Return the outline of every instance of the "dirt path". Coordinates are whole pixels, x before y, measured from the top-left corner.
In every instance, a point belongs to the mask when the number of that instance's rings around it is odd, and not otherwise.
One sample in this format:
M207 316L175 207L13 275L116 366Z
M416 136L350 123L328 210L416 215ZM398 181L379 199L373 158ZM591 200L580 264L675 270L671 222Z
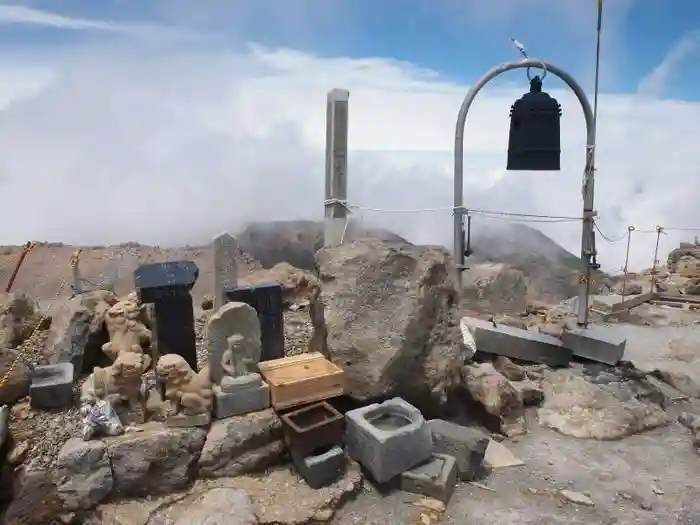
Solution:
M643 524L691 525L700 523L700 460L692 449L689 432L677 422L666 428L631 437L619 442L603 442L565 437L531 423L531 432L519 440L506 442L507 446L525 462L525 466L505 468L494 472L482 482L492 490L488 490L469 484L461 484L453 495L442 523L447 525L610 524L626 525ZM397 492L381 496L373 489L369 489L339 512L334 525L377 525L415 523L421 512L412 503L420 498L403 492ZM588 494L595 503L594 507L581 506L566 502L558 495L558 490L570 490Z

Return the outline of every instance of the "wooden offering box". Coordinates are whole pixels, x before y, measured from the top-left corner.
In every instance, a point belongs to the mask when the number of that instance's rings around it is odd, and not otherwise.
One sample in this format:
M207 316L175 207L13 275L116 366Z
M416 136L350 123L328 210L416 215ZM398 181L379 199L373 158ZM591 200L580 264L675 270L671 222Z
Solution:
M345 424L344 416L328 403L324 401L291 411L281 416L285 438L290 447L297 453L306 455L322 448L342 444Z
M264 380L270 385L271 405L278 410L294 407L342 395L344 386L344 374L343 370L329 361L321 353L309 353L261 362L257 365Z

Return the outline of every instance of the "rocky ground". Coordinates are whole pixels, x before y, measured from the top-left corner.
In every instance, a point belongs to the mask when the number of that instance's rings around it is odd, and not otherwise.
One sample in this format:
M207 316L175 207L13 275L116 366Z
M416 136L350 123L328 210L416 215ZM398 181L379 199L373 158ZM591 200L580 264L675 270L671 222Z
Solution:
M93 513L79 518L64 511L61 522L145 525L293 525L331 523L343 525L402 524L438 525L585 524L700 524L700 420L683 414L700 414L700 316L692 312L645 304L632 310L633 324L608 324L606 329L628 338L626 362L615 368L579 363L562 370L498 360L462 367L461 379L469 390L498 421L493 436L522 461L523 465L498 468L477 482L461 483L446 508L434 500L373 486L353 463L341 481L319 491L310 489L290 467L282 465L257 474L199 480L186 491L102 504ZM10 463L36 475L24 484L18 504L27 507L16 516L58 509L56 491L47 470L55 467L59 450L68 437L77 436L79 419L75 410L59 413L35 412L24 399L11 407L10 426L16 446L9 452ZM286 352L291 355L307 351L311 335L308 302L296 299L285 313ZM560 329L571 312L569 303L555 308L529 307L525 315L503 318L510 323L544 331ZM178 484L178 470L159 463L151 480L151 459L135 458L122 465L121 479L134 485L143 478L152 483ZM134 268L139 261L205 257L196 247L177 252L155 251L132 256ZM40 267L26 266L17 282L18 290L42 296ZM386 278L362 273L374 249L338 259L355 274L370 282ZM44 246L32 254L40 260L67 263L73 248ZM146 444L146 434L163 432L145 429L111 442L117 452ZM204 271L195 290L197 305L205 303L213 285L205 258L200 261ZM200 363L206 359L203 334L209 312L196 307L197 346ZM88 259L90 272L100 275L109 266L110 248ZM326 287L335 299L346 297L348 282L339 281ZM371 312L359 301L353 313L356 321L370 323ZM241 275L253 278L257 263L242 255ZM401 287L388 286L382 293L405 294L416 280L400 281ZM454 413L455 422L478 419L468 406ZM45 278L54 291L70 273ZM30 357L42 359L43 339L36 340ZM417 302L401 321L426 313ZM356 368L366 375L373 373L374 360ZM209 447L207 456L222 454L219 446ZM250 423L242 422L229 425L232 433ZM129 275L118 285L129 289ZM255 432L246 437L237 437L230 441L253 439ZM0 258L0 281L6 271ZM335 328L336 338L345 337L342 330ZM425 252L415 259L424 265ZM377 340L377 334L370 334L366 341ZM520 407L506 406L520 399ZM375 386L391 388L392 382ZM152 453L142 447L142 456Z

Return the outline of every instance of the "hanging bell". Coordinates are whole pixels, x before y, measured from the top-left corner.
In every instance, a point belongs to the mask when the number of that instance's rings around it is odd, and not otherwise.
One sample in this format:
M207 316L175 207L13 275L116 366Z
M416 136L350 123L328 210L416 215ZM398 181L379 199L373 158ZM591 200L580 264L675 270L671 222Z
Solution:
M551 171L560 171L560 127L561 107L558 101L542 90L542 81L538 75L530 80L530 92L525 94L512 105L510 113L510 129L507 166L506 170Z

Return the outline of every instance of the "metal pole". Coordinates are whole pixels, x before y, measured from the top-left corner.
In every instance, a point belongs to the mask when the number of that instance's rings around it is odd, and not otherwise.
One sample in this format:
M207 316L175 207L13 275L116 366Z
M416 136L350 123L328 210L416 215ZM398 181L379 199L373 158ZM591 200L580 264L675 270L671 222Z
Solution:
M596 53L594 90L594 101L593 105L594 123L597 124L598 104L599 79L601 40L602 17L603 9L603 0L598 0L597 13L598 16L597 21Z
M634 226L628 226L628 230L626 248L626 253L625 258L623 282L621 302L624 301L624 297L626 293L628 273L628 268L629 256L631 240L631 235L635 228Z
M29 252L30 252L35 244L30 241L28 241L23 247L22 251L15 267L12 273L5 289L5 293L10 293L21 266Z
M656 282L656 266L658 262L658 252L659 248L660 236L663 232L663 227L657 225L656 229L657 235L654 256L653 265L651 271L651 284L650 282L651 287L650 292L655 294Z
M523 60L504 63L491 69L474 84L463 101L458 114L455 133L454 166L454 198L453 249L458 269L463 269L465 259L464 248L463 219L464 212L463 199L463 178L464 132L467 114L477 94L489 81L510 70L526 68L543 68L557 76L573 90L583 109L587 132L586 147L586 160L583 185L583 214L581 255L582 273L580 279L578 301L578 324L585 327L588 323L588 315L589 285L591 269L591 260L594 254L593 244L594 230L593 220L595 216L593 209L594 204L595 140L596 133L591 105L582 88L569 73L550 63L542 60L529 58Z

